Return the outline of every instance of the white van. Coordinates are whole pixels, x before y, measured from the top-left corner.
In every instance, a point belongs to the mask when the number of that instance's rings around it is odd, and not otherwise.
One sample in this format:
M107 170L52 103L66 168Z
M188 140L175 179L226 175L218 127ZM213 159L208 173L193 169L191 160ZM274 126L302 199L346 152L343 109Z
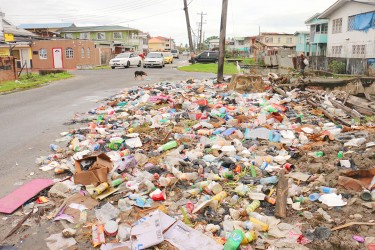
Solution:
M171 52L174 58L180 59L179 58L179 50L176 49L172 49Z

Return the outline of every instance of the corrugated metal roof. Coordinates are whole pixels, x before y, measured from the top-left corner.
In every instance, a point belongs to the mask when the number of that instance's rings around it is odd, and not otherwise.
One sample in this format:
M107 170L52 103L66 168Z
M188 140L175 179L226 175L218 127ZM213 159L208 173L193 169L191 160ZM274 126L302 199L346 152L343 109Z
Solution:
M63 28L75 26L74 23L27 23L29 24L24 24L18 25L19 28L28 29L35 29L52 28Z
M71 27L63 28L58 31L63 32L90 32L107 31L114 31L133 30L139 30L137 29L126 27L115 25L117 26L95 26L77 27Z
M16 27L17 26L13 25L9 22L4 19L3 20L3 25L4 33L10 33L14 35L14 37L22 36L25 37L37 37L37 35L24 29Z

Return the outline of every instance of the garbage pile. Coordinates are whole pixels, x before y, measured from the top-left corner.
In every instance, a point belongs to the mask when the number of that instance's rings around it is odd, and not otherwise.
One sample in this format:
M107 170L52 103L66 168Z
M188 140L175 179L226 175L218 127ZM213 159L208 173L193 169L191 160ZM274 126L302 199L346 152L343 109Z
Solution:
M267 79L263 79L268 90L261 93L241 93L227 89L225 84L217 84L209 80L204 81L192 80L174 83L164 82L131 88L108 100L106 104L74 118L73 122L83 126L63 134L50 148L54 153L36 160L41 171L54 171L56 179L52 182L40 182L30 198L8 208L7 213L11 213L23 204L24 215L30 216L42 207L47 211L42 217L63 225L65 230L46 239L48 249L59 249L77 245L81 248L99 247L104 250L117 249L227 249L375 249L374 213L375 205L375 170L374 166L375 144L374 128L367 124L346 126L329 120L324 113L307 102L311 92L296 90L281 93L272 91L274 87Z

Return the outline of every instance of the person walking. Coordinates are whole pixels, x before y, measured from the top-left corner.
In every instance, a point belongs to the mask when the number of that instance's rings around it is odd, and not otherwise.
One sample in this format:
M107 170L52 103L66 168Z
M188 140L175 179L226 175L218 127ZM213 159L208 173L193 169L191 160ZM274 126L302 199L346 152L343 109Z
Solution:
M302 75L303 79L306 78L305 71L305 69L308 64L306 64L306 58L304 54L305 53L301 53L300 58L300 72Z

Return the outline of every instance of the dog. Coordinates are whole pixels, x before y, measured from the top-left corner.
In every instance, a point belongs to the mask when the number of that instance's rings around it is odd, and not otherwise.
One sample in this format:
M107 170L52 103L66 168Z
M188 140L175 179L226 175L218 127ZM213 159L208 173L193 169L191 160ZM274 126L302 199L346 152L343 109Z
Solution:
M146 72L142 71L136 71L134 72L135 78L136 80L138 76L139 78L139 75L142 79L143 81L143 76L148 76Z

